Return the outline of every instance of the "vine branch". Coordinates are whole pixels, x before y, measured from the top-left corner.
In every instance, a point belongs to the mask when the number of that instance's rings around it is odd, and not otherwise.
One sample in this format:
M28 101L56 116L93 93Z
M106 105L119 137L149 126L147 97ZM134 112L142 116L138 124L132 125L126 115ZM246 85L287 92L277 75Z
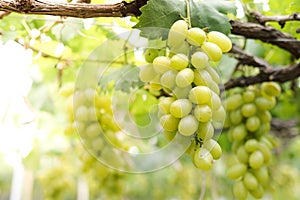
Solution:
M283 28L286 22L289 21L300 21L300 13L295 13L297 12L290 14L292 15L278 16L265 16L259 13L259 12L253 11L255 12L251 12L251 14L255 19L256 21L262 25L265 25L266 22L278 22L281 27L282 28Z

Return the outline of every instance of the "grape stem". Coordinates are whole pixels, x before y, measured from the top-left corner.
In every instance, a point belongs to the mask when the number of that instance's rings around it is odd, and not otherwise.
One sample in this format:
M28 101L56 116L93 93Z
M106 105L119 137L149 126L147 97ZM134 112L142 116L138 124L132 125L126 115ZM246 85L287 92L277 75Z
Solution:
M189 28L193 27L191 25L191 20L190 5L190 1L189 0L185 0L186 4L186 8L187 12L186 10L187 14L186 21L188 25Z

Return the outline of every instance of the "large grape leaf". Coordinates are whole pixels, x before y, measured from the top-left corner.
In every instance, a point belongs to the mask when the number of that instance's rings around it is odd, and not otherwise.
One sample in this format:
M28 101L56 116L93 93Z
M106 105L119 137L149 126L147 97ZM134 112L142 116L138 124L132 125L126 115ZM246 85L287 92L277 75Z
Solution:
M185 1L181 0L174 1L162 0L149 0L147 4L140 9L142 13L139 19L139 22L133 27L141 29L141 34L151 39L161 38L165 39L167 35L168 31L159 28L169 29L174 22L179 19L186 16L186 6ZM229 34L231 27L228 18L226 14L229 13L236 14L236 8L233 2L222 0L206 0L201 2L191 1L191 18L192 26L196 27L205 28L205 27L209 29L209 31L216 30L221 32L225 34Z

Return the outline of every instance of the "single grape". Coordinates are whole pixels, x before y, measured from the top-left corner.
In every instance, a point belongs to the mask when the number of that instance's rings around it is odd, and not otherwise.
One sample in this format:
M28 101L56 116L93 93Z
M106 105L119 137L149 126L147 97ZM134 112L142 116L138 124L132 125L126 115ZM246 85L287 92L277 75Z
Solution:
M264 163L268 164L270 161L272 156L271 151L265 143L261 142L259 142L258 146L258 150L263 154L264 162Z
M245 164L239 163L237 163L229 167L226 174L228 178L232 179L234 180L239 178L243 176L244 176L244 175L247 171L247 166Z
M199 69L203 69L207 67L208 65L208 59L209 59L207 55L203 52L197 51L191 56L191 63L195 68Z
M221 60L222 56L222 51L219 46L214 43L210 42L204 42L201 47L201 48L208 56L211 60L216 62Z
M164 114L169 114L170 112L170 106L175 100L175 98L171 97L162 97L164 98L160 99L160 101L158 105L159 111L160 112Z
M211 140L208 140L203 143L203 147L207 149L211 154L213 158L214 159L216 160L220 158L222 154L222 150L219 144L213 139L209 139Z
M257 110L255 104L251 103L246 103L248 104L244 104L241 109L241 112L244 117L250 117L256 114Z
M189 62L188 57L184 54L177 54L173 56L170 61L170 65L173 69L177 70L181 70L186 68L188 66Z
M240 124L242 122L243 118L242 114L240 109L235 110L231 111L229 115L230 121L231 124L234 125Z
M210 170L212 167L213 162L213 158L209 151L207 149L203 148L198 148L195 152L193 158L193 162L196 167L202 170Z
M178 87L176 85L173 91L174 96L178 99L184 99L188 97L190 92L192 88L192 86L190 85L184 88Z
M256 169L260 168L263 165L264 161L264 157L262 153L258 150L254 151L254 152L250 154L249 160L249 164L251 168Z
M214 111L213 111L212 115L212 119L215 121L222 122L224 122L226 117L226 112L223 106L221 106L218 110Z
M182 88L186 87L191 84L194 80L194 74L193 70L189 68L186 68L182 70L178 72L178 73L175 80L177 86Z
M153 61L153 67L155 72L159 74L162 74L172 69L170 66L170 58L169 58L165 56L160 56L156 57Z
M190 28L187 33L186 39L191 45L198 46L202 45L203 41L204 42L206 38L206 33L201 29L197 27L192 27L194 28Z
M207 105L203 104L204 105L197 105L194 109L194 115L198 121L204 123L210 121L212 118L212 112L211 108Z
M166 141L170 141L169 142L173 140L173 139L176 135L176 131L166 131L166 129L163 133L165 138L168 140Z
M254 91L248 90L246 90L243 94L243 99L244 103L252 103L255 99L256 96Z
M208 87L204 86L196 86L198 87L194 87L189 93L189 98L191 102L198 104L209 104L207 103L211 102L212 93L210 89Z
M188 55L189 54L189 50L190 48L188 43L187 42L183 42L183 43L177 46L172 46L170 49L170 55L174 54L173 55L173 56L169 56L172 57L175 55L177 54L181 54Z
M235 110L239 108L243 103L242 96L241 94L236 94L229 96L226 100L226 106L225 106L228 111Z
M232 139L236 141L240 141L244 139L246 137L247 133L246 126L244 124L240 124L236 126L229 130L231 130Z
M179 45L183 43L186 37L188 31L188 27L187 23L183 20L178 20L172 25L168 34L168 44L170 47Z
M198 70L194 70L194 83L198 86L205 86L209 87L211 85L212 79L212 78L208 72L202 69L196 69Z
M154 69L152 64L147 64L140 67L139 77L141 81L145 82L149 82L154 79L157 74L156 73L154 70Z
M249 155L247 151L246 150L244 145L240 145L242 146L239 146L236 152L236 155L239 161L243 163L248 163L249 157Z
M257 150L259 145L258 146L258 141L255 139L250 139L246 141L245 144L245 150L249 153L253 152L253 151Z
M199 122L197 120L193 115L188 115L184 117L180 120L178 127L179 133L180 133L185 136L190 136L194 134L197 131Z
M267 167L264 166L255 170L253 170L253 172L260 184L264 185L262 186L267 186L269 182L269 175Z
M261 185L257 185L259 186L255 189L254 190L250 190L250 194L255 198L259 199L263 197L264 191L263 187Z
M234 196L240 200L246 200L248 195L248 191L243 182L243 181L240 180L238 181L235 183L234 182L233 188L233 192Z
M232 46L231 40L224 34L220 32L216 31L212 31L207 34L207 41L210 42L211 42L219 46L223 53L224 52L229 52L231 50Z
M153 49L149 48L151 49L147 49L144 54L146 62L151 63L152 63L155 58L159 55L159 53L157 49Z
M252 173L248 172L247 172L244 177L243 180L245 187L249 190L255 190L258 186L258 182L254 175Z
M216 84L220 84L221 83L221 79L220 76L213 67L208 66L203 70L206 70L211 75L212 79Z
M205 123L199 123L198 130L197 129L197 134L198 138L203 139L201 140L206 141L212 138L214 134L214 129L211 123L212 122L209 122Z
M209 105L213 111L217 111L222 105L222 103L220 97L214 92L212 92L212 96L211 101L209 104Z
M271 121L272 117L269 111L265 110L267 111L261 111L257 113L257 114L259 118L262 123L269 123Z
M175 79L177 75L178 72L174 70L170 70L162 74L162 76L160 78L160 82L162 86L166 88L171 90L175 85Z
M273 97L268 98L264 97L258 97L257 99L256 97L255 103L258 108L258 109L263 110L270 110L274 107L276 103L276 99Z
M187 99L179 99L172 102L172 104L170 106L170 112L173 116L177 118L181 118L187 115L191 112L192 108L192 103Z
M90 113L89 108L85 107L87 106L82 105L76 109L75 114L76 119L75 117L75 119L80 122L85 122L90 120Z
M160 123L165 130L168 131L175 131L177 130L180 119L176 118L170 114L169 114L162 116L160 119Z
M247 118L246 122L246 126L247 130L251 131L252 132L256 131L260 127L260 123L261 125L259 118L257 116L253 116L248 118Z
M281 93L281 89L279 85L280 84L278 84L274 82L264 82L263 84L262 82L261 88L262 92L267 95L270 96L279 96Z

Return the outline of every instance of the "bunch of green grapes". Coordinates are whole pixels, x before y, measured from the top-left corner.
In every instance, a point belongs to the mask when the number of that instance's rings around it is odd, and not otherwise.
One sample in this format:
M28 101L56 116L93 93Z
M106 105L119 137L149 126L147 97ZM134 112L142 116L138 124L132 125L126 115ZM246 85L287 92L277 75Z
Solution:
M177 20L171 27L168 36L166 49L161 50L151 49L146 50L144 59L148 62L140 68L140 79L145 82L150 90L163 90L167 97L161 98L158 106L159 110L160 123L163 127L166 138L171 140L178 133L184 136L194 138L190 148L189 147L193 162L197 168L204 170L209 170L212 168L213 160L220 158L222 152L218 143L213 139L215 122L224 120L225 116L225 111L221 103L219 86L220 82L220 78L218 74L210 64L220 60L223 52L228 52L232 46L230 39L225 35L216 31L212 31L206 34L202 29L196 27L188 28L188 24L183 20ZM162 51L166 55L161 55Z
M227 112L226 126L230 127L228 133L229 139L232 143L232 150L237 157L236 161L230 165L227 172L227 176L231 179L236 180L233 187L233 194L239 199L246 199L249 192L254 198L261 198L264 192L264 188L268 186L268 181L269 177L268 166L271 161L272 155L271 151L276 142L267 135L270 129L271 116L270 111L276 104L276 96L280 95L281 89L277 83L273 82L267 82L262 84L260 88L253 86L249 86L244 89L240 89L229 96L226 100L226 108Z

